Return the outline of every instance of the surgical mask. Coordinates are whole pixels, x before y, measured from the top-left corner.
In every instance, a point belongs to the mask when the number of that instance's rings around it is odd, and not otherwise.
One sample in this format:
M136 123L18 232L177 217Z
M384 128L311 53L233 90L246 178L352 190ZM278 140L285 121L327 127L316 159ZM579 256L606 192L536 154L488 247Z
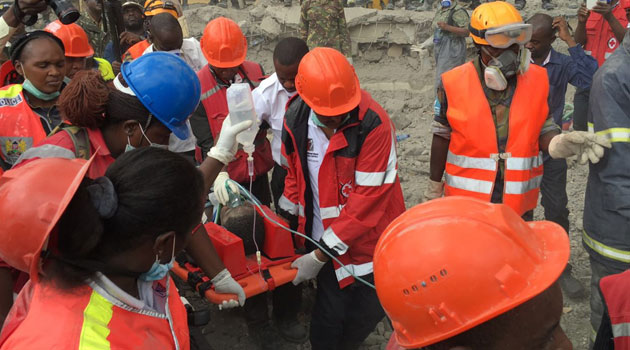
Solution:
M491 57L484 71L484 79L487 87L493 90L502 91L506 89L508 84L507 79L508 79L514 76L519 72L523 72L523 66L526 65L522 63L523 59L529 57L523 53L523 46L520 47L518 55L509 49L504 51L497 57L492 56L486 48L482 46L482 50ZM524 70L528 69L528 62Z
M156 259L151 267L148 271L141 274L137 279L144 281L149 282L163 279L173 267L174 263L175 239L176 238L174 235L173 240L172 257L168 264L161 264L159 261L159 256L156 255Z
M441 3L442 8L447 8L451 6L452 4L450 0L441 0L440 5Z
M321 122L315 113L311 110L311 118L313 122L316 126L324 128L328 128L328 126L327 126ZM341 123L340 125L343 125L350 117L350 115L348 114Z
M52 93L47 93L43 92L33 85L31 81L27 78L25 70L24 73L25 80L22 84L24 90L28 92L36 98L45 101L50 101L56 99L60 94L59 90Z
M158 148L161 149L168 150L168 145L164 145L151 142L151 141L146 135L142 127L142 126L139 125L142 134L149 144L150 147ZM126 146L125 147L125 152L128 152L133 150L137 148L137 147L131 145L129 136L127 136L128 142Z

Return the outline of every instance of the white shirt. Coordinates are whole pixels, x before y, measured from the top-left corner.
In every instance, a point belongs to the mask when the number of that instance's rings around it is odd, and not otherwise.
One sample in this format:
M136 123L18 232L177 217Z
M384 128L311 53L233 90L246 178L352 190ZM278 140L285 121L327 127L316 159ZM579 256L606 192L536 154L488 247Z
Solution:
M94 276L90 279L89 285L98 293L110 301L118 305L121 303L136 309L156 312L161 314L165 313L167 298L166 290L160 285L154 282L141 281L138 278L137 283L139 295L139 299L127 293L115 284L108 278L100 272L96 272Z
M199 42L194 38L184 38L182 44L180 57L196 72L203 68L208 64L201 50ZM187 124L190 136L185 140L181 140L173 134L170 135L169 142L169 150L173 152L188 152L194 150L196 145L196 139L193 134L189 120ZM142 53L145 54L153 52L154 45L152 44Z
M254 105L258 118L259 122L266 121L271 127L273 137L271 143L272 155L274 160L277 164L281 164L281 139L286 105L288 101L296 92L290 93L285 89L279 81L275 73L262 81L258 87L252 91Z
M319 241L324 233L324 227L320 212L318 179L320 167L329 144L329 140L322 129L315 125L311 118L314 115L312 110L308 122L308 131L307 135L308 139L307 160L311 189L313 193L313 217L312 232L311 236L314 240Z

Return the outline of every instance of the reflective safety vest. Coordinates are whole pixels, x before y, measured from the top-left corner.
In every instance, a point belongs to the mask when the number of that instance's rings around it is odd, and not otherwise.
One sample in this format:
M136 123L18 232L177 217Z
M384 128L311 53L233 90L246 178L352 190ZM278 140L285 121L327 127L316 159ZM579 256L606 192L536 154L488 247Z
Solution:
M447 119L452 130L445 172L445 196L457 195L468 196L490 201L499 169L499 160L505 162L503 203L508 205L520 215L536 207L543 170L543 162L538 143L540 132L545 121L549 117L547 99L549 86L546 69L532 65L526 73L518 76L516 88L510 108L509 123L509 133L505 153L499 153L495 126L490 107L482 87L478 73L471 61L441 75L448 101Z
M227 103L226 92L229 85L218 83L208 65L201 69L197 74L201 84L201 101L205 110L213 137L215 141L219 134L223 123L229 112ZM274 163L269 142L266 138L266 130L261 129L254 142L255 146L255 151L253 155L254 161L254 181L257 176L266 174L273 167ZM236 154L234 160L228 164L228 173L231 179L240 183L244 183L249 181L247 162L247 155L243 150L239 150ZM251 85L253 90L263 78L264 72L259 64L251 61L244 61L239 70L239 74L243 78L243 82Z
M600 284L601 291L607 307L610 318L614 340L614 349L630 349L630 298L628 298L628 292L630 289L630 269L622 273L608 276L601 279Z
M132 46L124 53L122 58L123 62L130 61L134 60L143 55L144 51L152 44L146 39L137 43Z
M40 116L35 113L27 103L23 93L21 83L0 88L0 156L4 162L10 165L14 164L17 160L25 151L45 138L46 134L41 121Z
M598 61L600 67L605 61L620 45L620 41L616 38L612 29L606 20L601 15L591 11L589 16L585 25L586 31L586 43L584 46L585 53L590 55ZM612 14L625 29L628 24L628 19L624 7L620 2L612 9Z
M48 283L29 283L21 292L5 322L0 338L0 350L60 349L93 350L126 349L149 350L190 350L190 344L186 311L172 280L168 277L156 282L168 297L164 313L135 308L98 291L87 285L68 291L58 289Z

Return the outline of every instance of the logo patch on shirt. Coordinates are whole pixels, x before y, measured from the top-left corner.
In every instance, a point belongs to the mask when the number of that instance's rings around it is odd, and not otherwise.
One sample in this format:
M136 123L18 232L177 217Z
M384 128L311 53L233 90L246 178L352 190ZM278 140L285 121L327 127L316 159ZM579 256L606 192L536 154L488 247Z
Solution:
M352 192L353 188L352 184L352 180L344 184L341 184L340 189L341 187L340 191L343 197L348 198L350 193Z
M609 49L614 49L618 46L618 42L616 38L614 37L612 37L608 42L607 44Z
M313 139L312 138L308 138L307 141L307 158L316 159L318 158L319 154L315 152L314 151Z
M22 138L20 137L0 137L0 142L1 152L3 156L8 162L10 164L14 164L17 160L27 149L31 147L33 142L31 137L26 137Z

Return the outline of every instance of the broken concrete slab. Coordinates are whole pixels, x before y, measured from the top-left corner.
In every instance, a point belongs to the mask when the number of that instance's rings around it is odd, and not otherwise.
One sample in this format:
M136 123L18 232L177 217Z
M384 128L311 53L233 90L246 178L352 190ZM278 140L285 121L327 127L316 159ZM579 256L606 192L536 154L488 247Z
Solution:
M403 46L395 44L391 44L387 51L387 55L390 57L395 57L393 58L401 57L403 53Z

